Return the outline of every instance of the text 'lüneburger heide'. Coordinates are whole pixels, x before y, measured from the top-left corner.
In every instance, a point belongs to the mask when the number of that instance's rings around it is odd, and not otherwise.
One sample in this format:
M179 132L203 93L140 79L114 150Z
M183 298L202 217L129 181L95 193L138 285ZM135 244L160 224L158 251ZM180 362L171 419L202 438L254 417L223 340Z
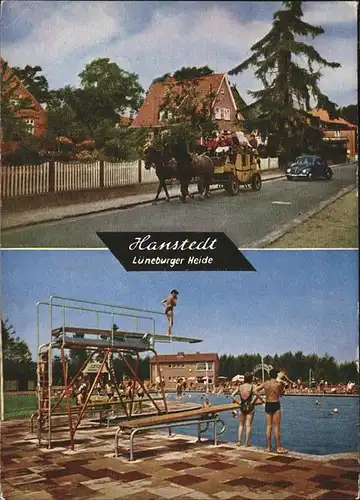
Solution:
M151 235L147 235L143 237L136 237L129 247L129 251L136 251L137 255L132 258L132 264L143 265L151 265L168 266L171 268L185 264L190 265L195 265L213 264L214 258L208 253L216 250L217 239L208 237L207 239L198 241L192 241L188 239L169 241L159 243L152 239ZM158 256L147 257L146 252L159 252ZM175 256L161 256L161 252L174 252ZM139 255L139 252L144 252L144 255ZM183 257L180 253L184 252Z

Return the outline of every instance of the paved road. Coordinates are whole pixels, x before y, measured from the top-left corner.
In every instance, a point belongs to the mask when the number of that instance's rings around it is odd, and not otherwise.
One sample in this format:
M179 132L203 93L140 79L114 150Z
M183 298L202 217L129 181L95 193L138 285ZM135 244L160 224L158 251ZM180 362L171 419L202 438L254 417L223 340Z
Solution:
M296 182L283 179L273 180L265 182L260 192L253 192L249 190L242 190L237 197L231 197L221 190L213 193L211 198L203 202L199 200L191 200L185 205L178 200L174 200L169 203L161 202L156 205L147 205L80 217L2 232L2 248L33 247L58 247L62 248L75 247L104 247L95 232L99 231L214 231L224 231L240 248L252 248L254 244L282 226L289 223L295 218L315 208L321 203L336 195L339 191L356 183L356 164L350 164L345 166L334 168L334 176L332 181Z

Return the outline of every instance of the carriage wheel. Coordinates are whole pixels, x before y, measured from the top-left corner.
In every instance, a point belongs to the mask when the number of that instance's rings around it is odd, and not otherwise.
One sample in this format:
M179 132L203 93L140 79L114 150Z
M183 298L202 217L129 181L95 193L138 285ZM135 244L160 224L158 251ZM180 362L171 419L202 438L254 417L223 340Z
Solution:
M230 174L227 182L224 186L226 191L231 195L234 196L238 194L239 190L239 182L237 178L234 174Z
M254 174L251 180L251 186L252 190L257 191L259 191L261 188L262 183L261 178L259 174Z

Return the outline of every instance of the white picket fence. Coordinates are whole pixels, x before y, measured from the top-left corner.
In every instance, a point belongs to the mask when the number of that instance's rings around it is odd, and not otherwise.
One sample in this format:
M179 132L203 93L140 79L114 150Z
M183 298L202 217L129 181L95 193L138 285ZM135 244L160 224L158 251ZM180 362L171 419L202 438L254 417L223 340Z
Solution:
M279 168L279 164L277 156L276 158L261 158L260 161L260 166L261 170L274 169Z
M1 197L6 198L20 196L40 194L50 192L50 162L39 165L5 166L1 167ZM52 191L73 191L101 187L101 165L98 161L93 163L73 163L55 162L53 166L53 182ZM112 187L138 184L140 179L142 183L152 183L158 180L154 169L146 170L143 161L113 163L103 161L103 187ZM278 168L278 158L266 158L261 160L261 170Z
M108 187L112 186L116 186L134 184L138 183L139 175L139 171L138 162L119 163L104 162L104 186Z
M55 191L70 191L91 188L95 188L100 186L100 162L88 163L84 164L80 163L65 163L55 162Z
M92 163L73 163L55 162L53 165L53 186L50 190L50 168L49 163L38 165L10 166L3 166L1 169L1 196L5 198L46 193L51 190L56 192L63 191L72 191L93 188L121 186L138 184L140 178L142 183L150 183L158 181L155 170L153 168L146 170L143 161L125 162L112 163L103 161L103 186L101 186L101 166L100 161Z
M49 191L49 163L45 163L38 165L8 166L1 168L1 193L2 197L12 197L22 195L28 195L45 193Z
M145 162L141 161L141 182L144 183L153 183L158 181L158 179L156 175L156 172L154 168L150 168L149 170L145 169L144 163Z

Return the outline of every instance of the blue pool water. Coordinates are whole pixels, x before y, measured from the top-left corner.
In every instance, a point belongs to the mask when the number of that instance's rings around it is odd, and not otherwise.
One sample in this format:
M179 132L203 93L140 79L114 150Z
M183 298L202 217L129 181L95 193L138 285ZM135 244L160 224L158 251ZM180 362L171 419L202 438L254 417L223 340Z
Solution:
M289 450L317 455L322 455L355 451L359 450L359 405L359 399L355 397L340 397L286 396L281 398L282 413L281 434L283 446ZM252 432L251 442L254 446L265 447L265 424L264 405L256 406ZM239 422L239 418L233 418L231 412L222 412L219 417L225 422L227 429L219 439L236 443ZM211 405L231 403L231 397L210 394L208 397ZM186 393L183 401L203 404L204 399L203 395L198 393ZM183 433L189 435L196 435L196 430L195 426L177 428L175 432ZM168 400L175 400L175 394L168 394ZM337 415L330 414L335 407L339 410ZM211 431L203 435L212 437ZM317 399L320 405L314 404Z

